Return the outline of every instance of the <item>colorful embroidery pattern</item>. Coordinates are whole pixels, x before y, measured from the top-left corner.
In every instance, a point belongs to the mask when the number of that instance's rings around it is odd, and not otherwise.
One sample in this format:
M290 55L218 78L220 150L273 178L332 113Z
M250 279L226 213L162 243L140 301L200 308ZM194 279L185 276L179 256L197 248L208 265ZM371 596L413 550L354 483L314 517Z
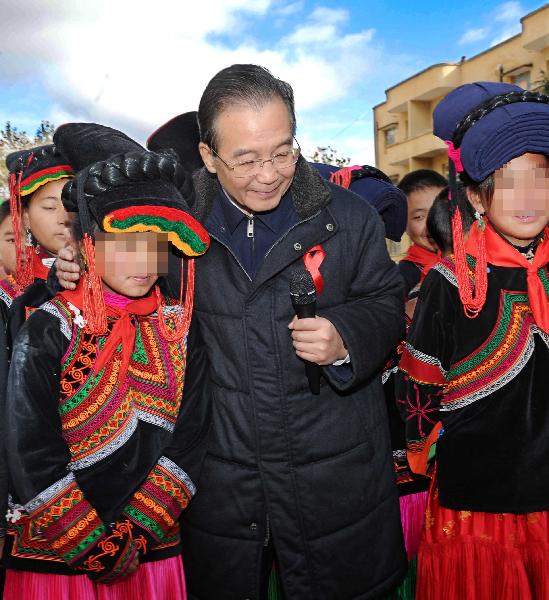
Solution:
M155 315L139 318L136 324L136 344L124 383L120 385L118 376L122 353L120 345L110 362L97 374L93 368L98 354L104 346L106 336L92 336L75 323L74 315L65 299L57 297L41 307L59 320L60 331L70 341L62 361L58 410L61 420L62 434L68 445L71 457L68 469L73 472L94 464L109 456L129 440L142 420L170 432L174 430L182 397L186 351L185 340L167 342L162 335ZM24 507L26 511L10 527L10 534L15 535L12 555L21 558L41 559L59 562L63 560L74 568L88 570L93 578L100 579L123 570L138 549L147 550L147 540L142 533L135 534L136 525L128 520L124 524L118 523L111 535L94 509L87 501L76 482L75 475L71 473L46 489ZM143 503L143 515L151 519L160 519L159 537L164 548L179 542L177 517L194 492L194 486L186 474L166 458L158 464L143 487L144 498L154 498L164 512L150 509L150 499ZM106 565L100 575L98 564Z
M62 418L63 435L69 446L71 457L69 468L76 471L97 463L124 445L134 433L140 420L173 431L179 410L182 394L185 365L185 347L183 342L167 342L162 335L157 321L153 318L140 319L136 327L136 344L124 383L120 386L118 374L121 364L121 346L117 349L111 361L96 375L92 368L105 341L105 336L93 336L71 323L71 342L63 359L59 411ZM61 298L50 301L59 313L70 319L70 311Z
M25 506L31 520L33 533L48 540L52 550L68 564L74 564L100 540L105 534L106 529L96 511L86 500L73 475L69 475L54 484Z
M516 376L528 361L534 349L533 329L534 324L527 294L501 291L501 297L498 318L492 331L484 343L470 355L453 365L449 372L444 396L441 403L441 410L446 411L460 408L488 395L502 387Z
M430 356L416 349L409 343L405 341L405 348L400 361L399 366L400 370L408 374L409 377L418 383L436 385L444 385L447 375L447 373L438 358Z
M9 309L13 301L18 295L16 288L16 284L15 280L12 276L8 276L0 281L0 301L4 303Z
M90 553L79 569L98 575L97 580L106 583L110 581L125 570L137 552L140 551L146 552L147 544L145 539L142 535L137 537L133 537L133 525L127 520L127 521L115 523L111 534L97 544L97 552Z
M196 491L194 484L186 473L170 460L162 456L159 461L149 474L146 480L140 489L136 491L131 501L123 511L131 520L142 528L155 544L164 543L177 526L177 519Z

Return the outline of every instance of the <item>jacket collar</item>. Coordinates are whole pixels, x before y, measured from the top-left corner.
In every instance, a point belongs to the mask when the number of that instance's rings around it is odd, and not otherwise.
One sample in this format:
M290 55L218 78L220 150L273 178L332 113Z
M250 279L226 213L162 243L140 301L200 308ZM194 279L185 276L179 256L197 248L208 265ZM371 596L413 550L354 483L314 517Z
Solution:
M306 160L301 156L298 161L293 181L289 189L295 209L300 219L307 219L329 204L331 197L331 191L327 183L315 169L309 166ZM193 216L202 223L206 220L210 213L219 189L217 175L209 173L205 166L194 174L193 179L196 195L196 199L192 209Z

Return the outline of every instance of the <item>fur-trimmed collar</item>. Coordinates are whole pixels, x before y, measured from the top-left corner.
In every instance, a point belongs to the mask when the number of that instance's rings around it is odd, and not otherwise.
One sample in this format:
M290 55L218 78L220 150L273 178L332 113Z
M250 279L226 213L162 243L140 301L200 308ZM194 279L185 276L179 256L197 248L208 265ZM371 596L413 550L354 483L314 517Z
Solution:
M331 190L327 183L321 176L316 169L312 168L302 156L296 166L295 174L290 187L295 210L301 219L305 219L313 215L328 204L331 198ZM218 180L216 175L212 174L204 167L193 174L193 180L196 196L192 209L193 216L203 223L210 213L214 199L218 192Z

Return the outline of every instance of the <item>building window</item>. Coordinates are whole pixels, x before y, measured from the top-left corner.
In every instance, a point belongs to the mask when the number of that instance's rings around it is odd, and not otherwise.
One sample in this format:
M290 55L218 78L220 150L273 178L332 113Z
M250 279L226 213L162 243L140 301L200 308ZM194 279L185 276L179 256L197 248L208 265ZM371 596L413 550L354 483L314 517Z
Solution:
M396 134L397 128L395 127L390 127L385 130L385 141L387 146L394 144L396 141Z
M531 90L531 84L530 71L526 71L516 75L512 77L512 83L521 87L526 90Z

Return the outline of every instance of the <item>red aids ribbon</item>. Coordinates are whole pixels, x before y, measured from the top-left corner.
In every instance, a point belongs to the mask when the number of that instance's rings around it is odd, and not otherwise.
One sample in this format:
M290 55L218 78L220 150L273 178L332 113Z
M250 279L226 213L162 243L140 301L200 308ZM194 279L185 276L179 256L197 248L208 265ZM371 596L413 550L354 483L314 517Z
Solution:
M326 253L321 244L318 244L307 251L303 257L305 267L312 277L317 294L318 296L322 293L324 285L324 281L319 269L326 255Z

